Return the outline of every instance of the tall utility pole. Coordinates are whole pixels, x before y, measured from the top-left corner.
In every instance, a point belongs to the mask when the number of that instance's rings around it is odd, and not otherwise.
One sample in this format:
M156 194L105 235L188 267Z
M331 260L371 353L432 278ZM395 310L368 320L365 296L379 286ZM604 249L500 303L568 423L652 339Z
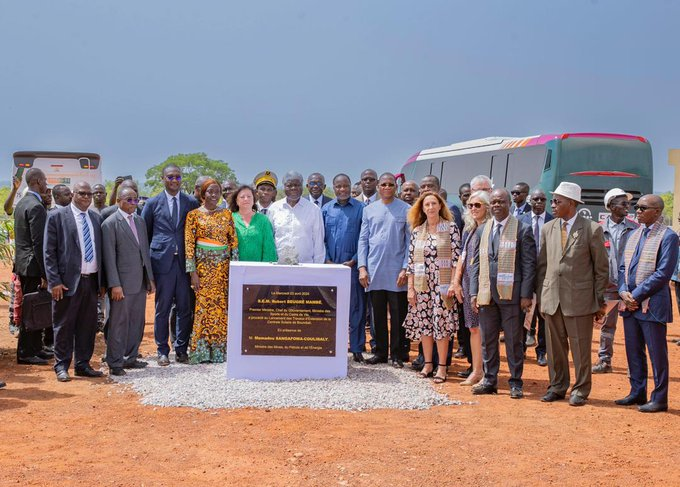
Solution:
M674 188L673 213L672 220L672 226L675 231L679 231L680 227L678 223L678 215L680 211L680 149L670 149L668 152L668 164L675 167Z

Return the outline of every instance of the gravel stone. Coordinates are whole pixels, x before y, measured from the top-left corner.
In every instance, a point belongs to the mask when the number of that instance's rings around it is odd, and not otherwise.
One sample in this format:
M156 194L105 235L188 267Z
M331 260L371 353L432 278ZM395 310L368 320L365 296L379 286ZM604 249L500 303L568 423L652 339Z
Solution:
M129 369L126 376L111 376L114 382L131 386L140 395L142 404L163 407L189 407L201 409L227 408L259 408L263 409L288 408L332 409L336 410L357 411L376 409L427 409L435 406L463 404L435 390L431 380L419 378L416 373L408 368L397 369L385 364L369 366L349 361L348 378L342 379L280 381L254 381L239 379L226 379L225 364L182 365L173 361L169 367L158 367L155 358L149 358L149 366L143 369Z

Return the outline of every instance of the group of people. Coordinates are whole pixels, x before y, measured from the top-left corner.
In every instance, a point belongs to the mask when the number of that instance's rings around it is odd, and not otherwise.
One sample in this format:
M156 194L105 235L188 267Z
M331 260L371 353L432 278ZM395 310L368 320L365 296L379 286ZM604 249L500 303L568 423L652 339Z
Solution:
M16 250L15 272L19 296L47 288L52 297L53 339L48 330L29 330L20 323L17 359L20 364L46 364L52 353L57 380L68 381L71 360L76 375L94 377L104 374L90 366L97 326L98 309L106 309L106 361L111 375L125 375L125 369L147 366L137 355L143 334L146 294L155 292L154 334L158 365L169 366L172 345L177 363L223 362L226 354L229 263L233 260L287 263L322 263L346 265L351 269L349 349L355 362L403 367L409 359L410 340L419 340L419 356L411 364L421 377L444 383L452 355L465 356L471 366L460 374L475 394L496 394L500 364L499 342L505 342L511 399L523 398L522 372L527 347L536 345L537 364L548 367L550 386L542 401L564 400L571 384L568 355L571 349L575 376L568 403L576 407L585 404L591 389L591 373L610 373L617 314L623 315L631 391L616 404L637 405L646 413L668 409L668 360L665 324L671 321L670 279L677 275L678 236L662 223L663 200L655 195L643 195L635 206L638 224L627 217L632 196L616 187L606 194L604 204L610 214L599 224L580 216L581 187L564 181L550 195L552 214L546 211L548 198L543 190L520 182L510 190L494 187L490 178L480 175L458 188L462 206L449 205L436 175L402 183L399 195L394 174L364 170L356 187L347 174L339 173L332 180L333 199L327 196L324 175L314 172L306 180L296 171L287 172L281 181L285 197L276 201L278 178L271 170L258 173L251 186L198 177L193 194L182 193L182 169L170 164L162 170L164 191L145 202L140 215L138 186L130 179L117 181L115 201L105 206L106 191L80 181L70 188L51 188L57 207L46 211L46 177L38 168L26 171L27 192L14 209ZM594 327L602 327L598 362L592 366L590 348ZM647 399L647 349L651 357L655 388ZM370 328L370 356L366 359L366 328ZM457 334L459 348L454 354L453 339Z

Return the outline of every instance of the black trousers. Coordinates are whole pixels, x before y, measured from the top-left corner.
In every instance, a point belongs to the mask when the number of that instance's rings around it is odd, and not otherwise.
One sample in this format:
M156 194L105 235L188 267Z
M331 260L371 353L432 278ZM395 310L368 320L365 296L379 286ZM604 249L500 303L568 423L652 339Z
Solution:
M17 359L23 359L32 357L42 350L42 338L43 330L38 330L30 331L25 329L22 322L19 327L19 334L17 346ZM25 276L19 276L22 291L22 295L38 291L41 281L41 277Z
M98 281L95 273L89 277L81 277L74 294L70 296L64 295L60 301L53 301L52 307L54 336L55 371L68 370L75 351L75 370L81 370L87 368L94 351L94 344L98 327L97 304Z
M408 302L406 292L397 292L382 290L370 291L370 297L373 308L373 313L375 332L376 350L375 355L381 358L388 358L388 352L392 359L404 358L408 354L410 346L410 341L406 339L406 335L404 327L402 326L407 313ZM391 320L388 334L387 316L388 306Z

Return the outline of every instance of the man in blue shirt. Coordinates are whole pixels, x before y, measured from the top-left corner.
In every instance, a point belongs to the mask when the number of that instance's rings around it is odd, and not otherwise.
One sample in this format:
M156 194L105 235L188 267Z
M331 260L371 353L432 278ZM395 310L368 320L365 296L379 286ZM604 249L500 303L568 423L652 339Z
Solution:
M407 218L407 213L411 206L395 197L396 191L396 180L392 173L384 173L379 179L378 185L380 198L364 208L358 248L359 281L364 288L368 290L373 308L375 330L376 350L375 355L367 360L368 364L386 363L390 353L393 367L403 367L403 361L408 358L409 344L402 324L407 312L406 272L410 234ZM389 305L391 323L389 335L387 324L387 309Z
M342 264L351 268L350 315L349 329L350 349L355 362L365 362L362 353L365 348L365 292L359 283L359 274L357 266L357 256L358 242L363 212L364 204L350 197L351 191L351 182L348 175L340 173L333 180L333 188L336 198L325 204L322 209L325 231L326 263Z

